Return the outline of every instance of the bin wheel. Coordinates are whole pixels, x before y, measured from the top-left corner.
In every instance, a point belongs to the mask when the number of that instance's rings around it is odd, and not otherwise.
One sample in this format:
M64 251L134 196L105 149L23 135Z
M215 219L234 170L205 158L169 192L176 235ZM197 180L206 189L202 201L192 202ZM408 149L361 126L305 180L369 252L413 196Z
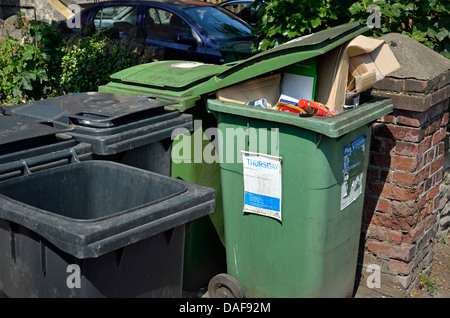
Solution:
M211 279L208 285L208 293L210 298L246 298L242 287L238 281L232 276L227 274L218 274Z

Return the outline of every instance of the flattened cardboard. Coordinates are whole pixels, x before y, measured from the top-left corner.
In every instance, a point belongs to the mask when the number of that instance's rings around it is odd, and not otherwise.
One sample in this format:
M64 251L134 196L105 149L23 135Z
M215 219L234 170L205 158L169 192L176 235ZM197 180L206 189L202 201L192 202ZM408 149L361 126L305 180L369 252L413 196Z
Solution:
M269 106L272 106L276 104L280 95L280 90L281 74L278 73L273 75L249 80L221 89L216 92L216 97L220 100L238 103L242 104L263 98L265 98L268 102Z
M371 87L377 81L401 67L387 44L382 40L369 38L361 35L348 42L321 56L317 64L318 71L316 93L316 101L324 104L328 107L342 112L347 90L357 93L361 92Z

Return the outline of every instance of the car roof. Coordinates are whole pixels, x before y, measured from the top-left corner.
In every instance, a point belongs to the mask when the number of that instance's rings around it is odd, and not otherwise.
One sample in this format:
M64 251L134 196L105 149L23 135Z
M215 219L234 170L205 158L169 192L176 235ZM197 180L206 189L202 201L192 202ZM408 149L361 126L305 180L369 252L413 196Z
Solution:
M224 1L217 5L221 6L224 5L231 3L238 2L238 3L247 2L255 2L255 0L228 0Z
M216 5L208 2L196 0L185 0L187 1L179 0L154 0L150 1L142 0L124 1L116 0L112 0L110 1L105 1L94 3L92 4L95 6L100 6L104 4L129 4L127 5L146 3L162 3L171 4L179 6L187 5L204 6L214 6Z

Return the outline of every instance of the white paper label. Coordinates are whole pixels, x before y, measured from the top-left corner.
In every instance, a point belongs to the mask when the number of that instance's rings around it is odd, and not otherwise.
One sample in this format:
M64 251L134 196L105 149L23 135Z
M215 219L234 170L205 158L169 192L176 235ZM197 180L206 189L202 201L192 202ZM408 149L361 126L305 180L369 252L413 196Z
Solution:
M242 151L243 161L244 195L244 212L252 213L266 216L281 220L281 190L282 186L281 175L281 157Z

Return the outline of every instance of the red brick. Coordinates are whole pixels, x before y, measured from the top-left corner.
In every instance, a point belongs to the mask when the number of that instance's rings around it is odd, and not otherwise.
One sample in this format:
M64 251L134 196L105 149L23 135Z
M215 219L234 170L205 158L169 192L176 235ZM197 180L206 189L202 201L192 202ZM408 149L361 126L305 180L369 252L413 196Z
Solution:
M393 152L398 155L408 156L412 157L416 157L422 154L428 150L431 146L432 138L433 137L429 136L423 139L423 141L419 143L414 143L401 141L397 141Z
M429 120L429 116L428 112L413 112L405 110L397 110L396 115L396 123L399 124L414 127L420 127Z
M425 231L432 227L432 226L436 224L437 220L437 213L433 214L431 214L426 217L424 221L425 229Z
M392 155L391 157L391 161L390 165L391 169L395 169L400 170L407 171L411 172L417 170L415 169L420 169L421 165L423 161L421 158L415 157L407 157Z
M431 135L438 131L441 127L441 118L437 119L427 125L426 125L424 133L426 135Z
M413 142L419 142L423 139L425 135L425 131L421 128L409 127L405 126L387 125L387 128L392 135L396 140L401 140Z
M435 157L435 150L436 149L432 148L430 150L425 153L422 157L424 161L425 164L423 165L426 165L434 161Z
M441 141L438 147L438 155L442 155L445 151L446 145L445 146L445 141Z
M375 239L379 241L386 241L388 237L388 233L387 229L383 228L384 227L379 227L371 225L370 227L369 225L369 238L371 238Z
M389 242L393 243L398 244L398 245L402 243L402 236L403 236L401 232L395 231L390 231L389 234Z
M442 119L441 126L446 126L449 122L449 113L447 112L446 111L443 115Z
M379 256L383 256L401 260L406 261L410 261L415 251L414 246L404 245L397 245L393 246L382 242L375 242L371 241L366 245L368 250L372 253Z
M403 188L396 186L385 184L381 192L381 196L387 198L394 200L403 201L415 201L423 192L423 185L420 185L416 188Z
M390 207L389 212L393 214L394 216L399 217L404 217L408 216L413 215L418 212L418 204L415 202L409 202L391 201L390 203Z
M379 119L380 122L390 123L394 123L395 125L396 120L395 116L394 116L390 114L384 116Z
M431 188L427 193L427 200L429 201L434 200L435 196L439 195L440 189L439 184Z
M433 141L432 145L435 145L441 142L446 135L446 129L447 128L443 127L441 128L433 134Z
M437 159L432 162L431 162L429 174L432 175L440 169L444 168L443 167L445 158L444 155L440 155Z
M392 173L392 177L391 182L408 187L415 187L425 181L429 176L429 169L425 168L418 172L412 173L408 172L394 171Z
M443 177L443 169L439 169L441 170L438 170L435 174L431 176L432 180L432 185L440 185L441 182Z
M381 227L388 229L399 230L401 229L399 218L394 217L387 214L377 212L372 215L371 224L376 226Z
M402 231L409 231L417 227L417 226L420 222L422 219L422 217L420 215L416 214L404 218L400 218L399 220L400 228Z
M402 275L407 275L411 273L413 269L415 264L413 261L407 262L397 260L393 259L389 259L389 270L392 272Z
M424 233L425 227L425 223L423 222L419 224L418 225L418 226L413 229L409 231L405 234L403 234L403 243L410 244L414 244Z
M389 207L391 203L391 201L389 200L385 200L379 199L377 202L376 210L380 212L384 212L385 213L389 212Z

